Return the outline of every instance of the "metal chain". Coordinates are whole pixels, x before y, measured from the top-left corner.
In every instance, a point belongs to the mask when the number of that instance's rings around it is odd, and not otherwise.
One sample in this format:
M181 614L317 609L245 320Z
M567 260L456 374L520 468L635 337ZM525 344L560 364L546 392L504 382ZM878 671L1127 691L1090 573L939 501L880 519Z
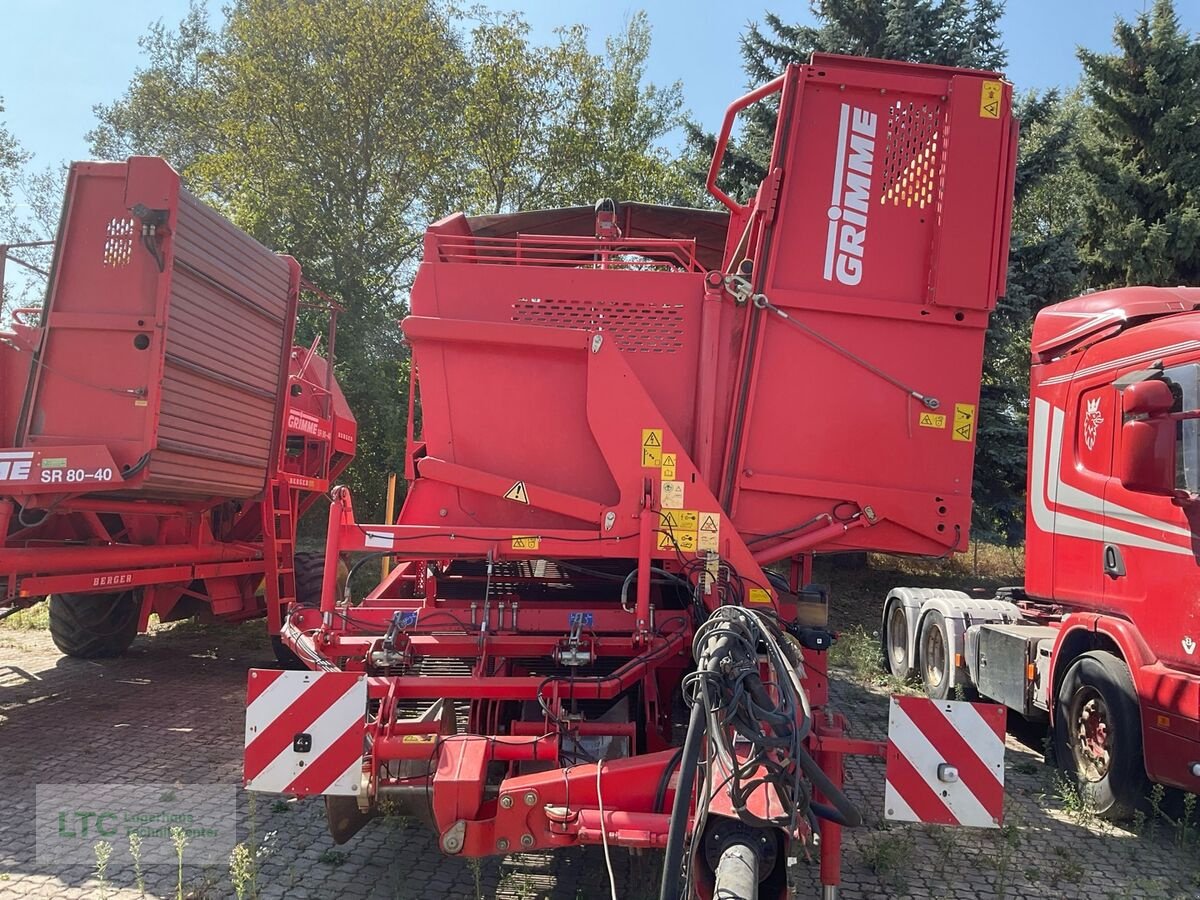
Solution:
M756 308L771 312L809 336L901 390L924 405L927 409L936 410L941 406L938 398L925 395L811 327L795 318L779 307L771 303L768 297L762 293L754 293L749 281L741 275L725 275L724 282L726 291L739 303L751 302Z

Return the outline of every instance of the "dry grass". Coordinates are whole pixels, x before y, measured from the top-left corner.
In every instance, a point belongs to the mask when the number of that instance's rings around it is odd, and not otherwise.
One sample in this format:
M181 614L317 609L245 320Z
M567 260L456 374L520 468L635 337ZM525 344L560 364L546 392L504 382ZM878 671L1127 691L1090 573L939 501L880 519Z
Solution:
M836 630L847 631L857 626L869 633L879 630L883 603L889 591L896 587L927 587L959 590L975 596L990 597L999 587L1023 584L1024 549L972 543L967 552L937 560L910 558L875 553L866 554L866 565L856 565L839 557L818 557L814 570L814 581L830 588L830 626Z
M17 631L42 630L48 628L49 620L49 611L48 604L43 601L0 620L0 629L5 629Z

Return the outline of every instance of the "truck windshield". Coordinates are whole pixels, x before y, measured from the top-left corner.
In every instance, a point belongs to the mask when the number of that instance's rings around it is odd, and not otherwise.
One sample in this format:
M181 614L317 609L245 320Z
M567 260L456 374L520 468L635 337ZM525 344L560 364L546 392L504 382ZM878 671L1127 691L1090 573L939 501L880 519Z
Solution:
M1200 419L1187 419L1177 422L1176 488L1192 493L1200 493ZM1186 412L1200 409L1200 364L1193 363L1166 368L1163 374L1174 387L1177 398L1173 412Z

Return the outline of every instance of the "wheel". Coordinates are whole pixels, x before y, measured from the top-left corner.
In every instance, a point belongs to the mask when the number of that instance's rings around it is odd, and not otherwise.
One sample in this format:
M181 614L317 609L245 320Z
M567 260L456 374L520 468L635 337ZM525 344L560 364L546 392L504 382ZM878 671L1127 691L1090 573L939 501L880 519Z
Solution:
M298 606L314 608L319 607L324 578L324 552L297 552L294 556L294 567L296 602ZM271 643L274 654L280 667L289 670L303 670L309 668L282 640L278 635L271 635ZM348 568L343 560L339 560L337 586L340 594L344 589L348 574Z
M1055 710L1054 741L1058 765L1075 783L1100 817L1114 821L1130 818L1146 796L1147 779L1144 768L1140 719L1134 686L1128 669L1120 658L1106 651L1093 651L1080 656L1070 665L1059 689Z
M882 649L886 668L889 674L902 679L911 677L913 668L908 649L908 636L907 609L900 599L894 599L887 605L884 616L882 639Z
M936 610L930 610L922 619L917 643L920 673L925 692L930 699L941 700L950 699L953 694L951 668L954 664L954 655L951 647L948 628L944 616ZM965 683L959 672L953 681L959 684Z
M323 552L297 552L294 556L294 565L296 600L298 605L308 607L319 607L323 585L325 556ZM338 600L344 591L348 575L348 568L344 560L339 559L337 577Z
M49 627L53 641L60 651L71 657L89 659L118 657L127 650L136 636L141 608L141 591L127 591L119 594L55 594L49 598Z

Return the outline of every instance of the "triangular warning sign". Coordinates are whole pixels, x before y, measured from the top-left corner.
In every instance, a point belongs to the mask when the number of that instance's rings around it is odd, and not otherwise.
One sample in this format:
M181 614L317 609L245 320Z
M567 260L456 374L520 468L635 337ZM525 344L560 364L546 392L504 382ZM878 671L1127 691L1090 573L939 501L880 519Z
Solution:
M662 445L656 430L647 430L645 438L643 442L643 446L650 447L658 447Z
M525 485L523 481L517 481L503 496L503 498L516 502L528 505L529 501L527 494Z
M715 532L719 530L719 526L713 515L707 515L702 519L699 527L701 531L708 531Z

